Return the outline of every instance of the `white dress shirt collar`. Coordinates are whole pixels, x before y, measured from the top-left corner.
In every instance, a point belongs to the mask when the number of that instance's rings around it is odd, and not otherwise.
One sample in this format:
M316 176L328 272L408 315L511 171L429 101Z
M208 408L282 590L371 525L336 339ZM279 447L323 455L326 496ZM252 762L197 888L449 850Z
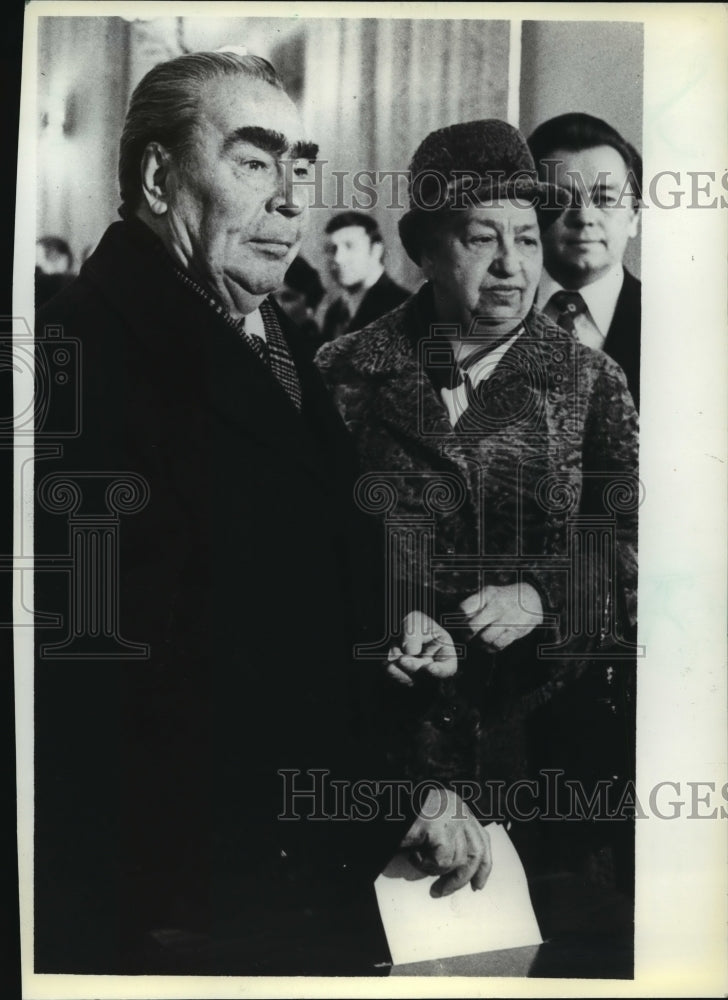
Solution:
M245 316L245 328L246 332L260 337L263 341L267 341L266 333L263 319L259 308Z

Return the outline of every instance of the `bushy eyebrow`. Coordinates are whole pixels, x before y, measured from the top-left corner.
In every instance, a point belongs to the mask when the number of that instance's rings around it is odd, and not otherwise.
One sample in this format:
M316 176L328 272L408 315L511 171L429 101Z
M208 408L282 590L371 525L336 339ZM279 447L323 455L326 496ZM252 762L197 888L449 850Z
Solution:
M257 126L243 126L230 133L225 139L223 146L224 152L238 143L246 142L272 155L280 156L287 149L288 145L286 138L283 134L276 131Z
M474 227L490 228L498 231L502 231L503 225L498 219L478 219L476 220L469 220L468 225ZM515 233L520 233L530 231L534 231L538 229L538 224L529 222L514 227Z
M225 139L223 145L223 152L227 152L238 143L248 143L276 157L281 157L289 150L289 142L285 135L277 131L257 126L242 126L229 134ZM318 146L314 143L303 141L298 141L292 145L290 156L294 159L315 159L318 153Z
M305 159L311 161L316 160L319 152L319 146L315 143L306 140L294 143L290 154L292 159Z

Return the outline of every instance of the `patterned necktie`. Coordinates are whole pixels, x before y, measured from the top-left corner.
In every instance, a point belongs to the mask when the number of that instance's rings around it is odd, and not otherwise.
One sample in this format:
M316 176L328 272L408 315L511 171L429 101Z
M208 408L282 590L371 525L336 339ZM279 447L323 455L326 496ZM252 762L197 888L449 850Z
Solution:
M562 290L553 294L550 299L545 310L561 328L575 336L575 321L578 315L584 315L587 311L587 305L579 292Z
M260 336L248 332L245 328L243 319L240 326L240 336L245 343L268 368L271 365L270 354L267 343Z
M296 408L300 412L302 408L302 390L299 375L287 343L284 337L275 311L269 299L265 299L259 307L266 334L266 342L264 346L267 352L272 373ZM261 339L253 335L256 340Z
M238 321L237 328L242 341L270 370L298 411L302 409L302 392L299 377L274 311L267 299L259 307L266 335L266 339L245 329L244 319Z

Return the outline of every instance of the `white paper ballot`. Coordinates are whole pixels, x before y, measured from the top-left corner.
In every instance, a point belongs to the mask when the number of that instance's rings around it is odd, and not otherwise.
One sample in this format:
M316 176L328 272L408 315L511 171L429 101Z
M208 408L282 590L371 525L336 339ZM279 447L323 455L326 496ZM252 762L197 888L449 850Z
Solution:
M436 877L424 875L412 866L404 854L397 854L374 883L381 916L394 965L539 944L542 940L529 895L525 872L517 852L503 826L492 822L485 827L490 837L492 856L492 869L485 887L476 892L468 885L446 897L434 898L428 893Z

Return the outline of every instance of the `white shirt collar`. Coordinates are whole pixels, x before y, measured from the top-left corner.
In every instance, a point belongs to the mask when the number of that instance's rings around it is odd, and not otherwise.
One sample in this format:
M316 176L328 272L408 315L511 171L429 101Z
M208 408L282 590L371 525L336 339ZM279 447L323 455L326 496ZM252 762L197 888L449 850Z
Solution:
M262 341L266 341L266 332L262 316L259 307L245 316L245 332L261 337Z
M615 313L617 302L624 280L624 270L620 262L600 278L579 290L589 311L590 317L602 336L606 336ZM544 269L536 300L537 308L543 309L553 294L565 289Z

